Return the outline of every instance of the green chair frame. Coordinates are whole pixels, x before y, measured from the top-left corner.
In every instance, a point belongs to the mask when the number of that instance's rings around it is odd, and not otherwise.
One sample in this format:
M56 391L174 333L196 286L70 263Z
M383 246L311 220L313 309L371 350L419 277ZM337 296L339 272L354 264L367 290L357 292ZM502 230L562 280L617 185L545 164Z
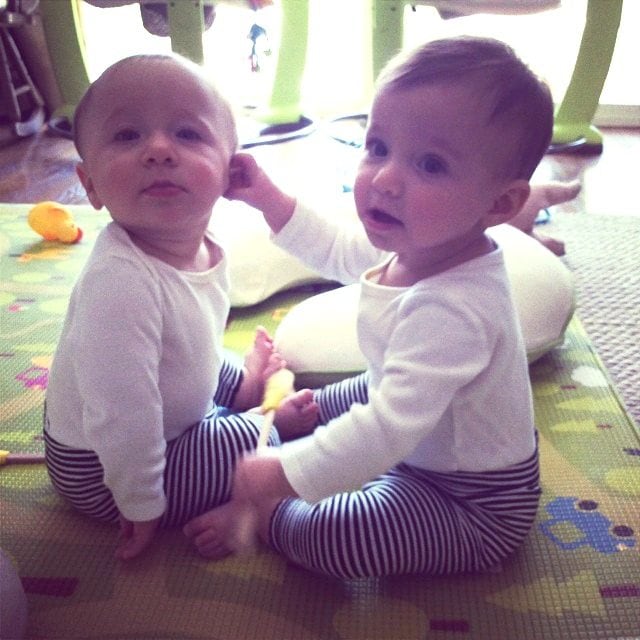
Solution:
M585 25L573 73L563 99L556 110L552 143L552 148L559 150L575 147L588 152L600 153L602 149L602 134L592 123L599 103L600 97L611 63L621 17L623 0L588 0ZM404 7L410 0L373 0L372 5L373 14L372 19L373 29L372 38L373 68L375 77L387 61L402 48Z
M572 76L564 97L556 110L552 147L558 149L580 148L589 152L599 153L602 149L602 133L592 124L612 58L621 17L623 0L588 0L585 26ZM75 107L89 83L80 18L80 0L40 0L45 36L64 103L53 116L71 118ZM301 118L300 89L305 66L308 30L308 2L304 0L281 0L282 14L282 37L270 102L257 116L269 125L296 122ZM402 47L404 7L411 0L372 0L372 70L375 77L385 63ZM193 37L204 32L203 8L210 0L194 0L190 2L168 0L168 17L172 49L198 63L203 63L202 37Z
M54 113L52 117L72 119L74 109L89 83L87 71L85 47L82 32L80 9L81 0L41 0L40 4L45 36L63 103ZM258 113L262 121L271 124L296 122L301 118L300 99L300 87L306 59L308 14L308 2L299 0L281 0L282 7L281 44L269 106ZM204 28L204 5L213 0L168 0L167 7L172 50L200 64L204 61L202 39Z

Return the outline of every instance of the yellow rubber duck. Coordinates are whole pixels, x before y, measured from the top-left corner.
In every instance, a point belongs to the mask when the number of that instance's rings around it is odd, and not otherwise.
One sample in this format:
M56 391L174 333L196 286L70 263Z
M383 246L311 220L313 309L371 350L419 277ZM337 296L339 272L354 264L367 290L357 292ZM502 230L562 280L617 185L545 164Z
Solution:
M83 232L75 223L71 213L68 208L54 201L44 201L37 204L29 211L27 220L29 225L32 229L46 240L71 244L79 242L82 238Z

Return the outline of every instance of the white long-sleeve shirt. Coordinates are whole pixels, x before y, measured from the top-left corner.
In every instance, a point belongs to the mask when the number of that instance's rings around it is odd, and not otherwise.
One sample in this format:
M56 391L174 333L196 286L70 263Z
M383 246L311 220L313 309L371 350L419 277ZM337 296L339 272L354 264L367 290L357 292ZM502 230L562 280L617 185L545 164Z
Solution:
M125 231L112 222L98 237L93 251L75 286L50 374L46 398L49 434L57 441L68 446L96 452L104 468L106 481L122 514L132 521L151 520L165 511L163 481L165 444L203 418L212 406L222 359L222 337L229 309L226 257L206 272L181 271L143 252L134 245Z
M379 267L367 270L360 279L361 293L357 325L359 345L367 361L370 378L368 405L354 405L349 412L318 429L310 436L284 445L280 453L286 477L301 497L312 502L342 491L353 490L402 461L426 469L445 472L494 470L522 461L533 453L535 446L532 402L525 351L500 248L405 288L378 285ZM347 282L376 255L364 234L341 233L313 212L299 205L289 223L275 236L277 243L332 279Z

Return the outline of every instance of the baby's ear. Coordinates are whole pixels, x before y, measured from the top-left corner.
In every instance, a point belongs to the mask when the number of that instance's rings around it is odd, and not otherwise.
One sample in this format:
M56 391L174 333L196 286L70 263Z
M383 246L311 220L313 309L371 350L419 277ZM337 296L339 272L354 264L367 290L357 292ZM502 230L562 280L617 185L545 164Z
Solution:
M492 207L487 214L487 226L493 226L507 222L512 218L521 210L529 195L530 191L530 185L528 181L524 179L517 179L511 181L497 197L494 202Z
M86 192L89 201L96 210L100 210L103 206L103 203L97 194L93 186L93 183L83 163L81 162L76 165L76 172Z

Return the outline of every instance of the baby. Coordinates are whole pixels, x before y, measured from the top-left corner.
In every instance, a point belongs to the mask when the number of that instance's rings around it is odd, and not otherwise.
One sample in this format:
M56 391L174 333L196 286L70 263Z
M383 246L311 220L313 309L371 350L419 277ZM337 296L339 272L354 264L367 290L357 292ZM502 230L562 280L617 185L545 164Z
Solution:
M501 249L487 229L515 219L530 194L529 180L548 147L553 127L553 103L549 90L506 44L491 39L463 37L432 41L392 61L380 76L369 117L364 150L353 189L361 229L339 228L277 187L248 154L235 157L230 195L261 209L277 243L328 277L342 282L361 281L357 339L368 363L366 374L325 388L314 394L323 424L307 435L260 455L247 456L237 464L231 502L192 520L183 530L203 556L219 558L237 549L250 535L253 521L260 537L290 561L314 571L345 578L411 573L440 574L487 570L520 547L535 519L540 493L538 459L527 358Z
M229 311L227 258L209 225L214 205L229 187L229 164L238 144L232 109L198 67L176 56L138 55L116 62L92 84L77 107L74 124L75 144L82 160L76 170L94 208L107 208L113 220L100 234L91 255L74 288L59 344L52 364L46 398L44 433L47 465L54 487L78 510L94 518L121 523L116 557L127 560L141 553L152 540L158 526L179 525L229 499L233 467L239 455L256 447L262 417L256 413L237 413L260 404L266 376L284 365L264 328L257 331L253 352L242 365L229 359L222 350L222 339ZM310 391L299 395L302 405L307 404ZM280 442L274 429L270 443ZM297 395L288 405L295 412Z

